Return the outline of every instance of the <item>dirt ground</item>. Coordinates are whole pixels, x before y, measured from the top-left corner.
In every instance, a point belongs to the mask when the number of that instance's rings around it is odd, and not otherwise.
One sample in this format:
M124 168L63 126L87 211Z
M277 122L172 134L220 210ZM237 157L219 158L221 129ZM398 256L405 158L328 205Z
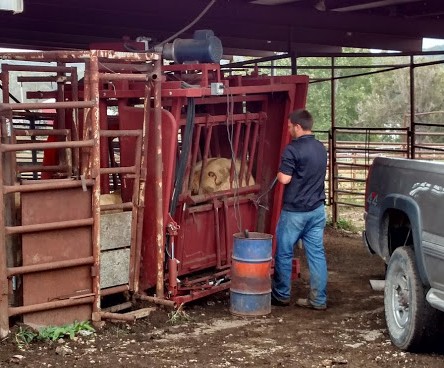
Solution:
M312 311L293 306L285 307L273 307L270 315L259 318L249 318L235 317L229 313L229 296L225 292L186 306L185 310L191 320L178 325L171 325L168 321L168 310L158 310L134 325L107 323L104 329L91 336L51 343L47 342L32 343L22 350L18 349L13 333L0 344L0 367L143 367L310 367L377 367L390 368L395 367L436 368L444 366L444 351L429 349L427 353L416 354L401 352L391 345L385 326L383 310L383 293L371 290L369 279L384 279L384 265L378 258L370 256L362 245L360 236L327 229L325 238L329 270L329 307L327 311ZM293 299L306 296L308 275L302 256L302 276L293 285Z

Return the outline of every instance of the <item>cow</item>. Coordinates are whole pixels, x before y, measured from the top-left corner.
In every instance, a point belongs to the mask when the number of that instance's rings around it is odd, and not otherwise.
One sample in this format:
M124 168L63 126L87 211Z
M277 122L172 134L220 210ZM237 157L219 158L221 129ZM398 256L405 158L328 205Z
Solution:
M227 190L238 187L238 181L234 178L230 189L230 176L232 160L227 158L208 158L205 166L203 170L202 182L199 185L202 169L202 161L197 162L192 174L191 189L191 195L203 194L207 194L219 191ZM240 187L255 185L255 180L251 174L247 185L246 175L247 171L247 164L244 167L244 173L240 185ZM241 165L241 160L236 160L235 171L239 178Z

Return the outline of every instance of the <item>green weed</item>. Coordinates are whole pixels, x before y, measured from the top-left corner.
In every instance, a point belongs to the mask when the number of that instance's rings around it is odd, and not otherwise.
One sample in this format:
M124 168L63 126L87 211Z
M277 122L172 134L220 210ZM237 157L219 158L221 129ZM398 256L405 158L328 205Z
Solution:
M336 223L336 224L333 223L331 218L329 218L326 225L337 229L342 230L353 232L357 232L357 228L356 227L352 222L353 221L341 218L339 218Z
M74 322L74 323L61 326L49 326L39 330L39 339L44 340L50 340L54 341L64 337L68 337L72 339L81 331L89 331L93 332L95 331L88 321L81 322Z
M169 313L168 316L169 317L168 322L169 323L173 325L176 325L188 322L192 320L191 316L184 311L183 308L183 302L177 309Z
M38 335L36 332L26 327L21 326L18 331L15 335L15 340L17 344L17 346L21 349L30 344Z
M26 327L20 327L18 332L16 333L15 338L17 344L19 348L29 345L32 341L36 340L47 341L55 341L61 338L68 337L72 340L81 331L95 332L94 328L90 324L88 321L78 322L77 321L73 323L61 326L51 326L45 327L36 332Z

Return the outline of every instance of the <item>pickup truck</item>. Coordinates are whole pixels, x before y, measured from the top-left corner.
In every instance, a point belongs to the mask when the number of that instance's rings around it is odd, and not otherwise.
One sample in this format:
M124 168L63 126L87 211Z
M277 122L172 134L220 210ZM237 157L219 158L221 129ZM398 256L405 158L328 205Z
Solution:
M385 315L388 331L392 342L401 349L412 351L417 350L423 346L424 342L437 333L441 323L444 309L444 164L418 160L377 157L373 162L369 170L366 183L365 228L363 235L364 244L370 252L381 257L387 265L385 279L384 297Z

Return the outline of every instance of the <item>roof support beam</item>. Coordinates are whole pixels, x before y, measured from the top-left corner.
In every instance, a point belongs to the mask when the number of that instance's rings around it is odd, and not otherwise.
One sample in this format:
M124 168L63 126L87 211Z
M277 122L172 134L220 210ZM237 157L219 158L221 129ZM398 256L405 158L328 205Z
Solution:
M370 1L372 0L358 1L347 0L343 1L338 1L334 2L331 6L327 6L328 10L332 10L342 12L351 11L355 11L371 9L389 6L405 4L410 3L420 2L422 0L390 0Z

